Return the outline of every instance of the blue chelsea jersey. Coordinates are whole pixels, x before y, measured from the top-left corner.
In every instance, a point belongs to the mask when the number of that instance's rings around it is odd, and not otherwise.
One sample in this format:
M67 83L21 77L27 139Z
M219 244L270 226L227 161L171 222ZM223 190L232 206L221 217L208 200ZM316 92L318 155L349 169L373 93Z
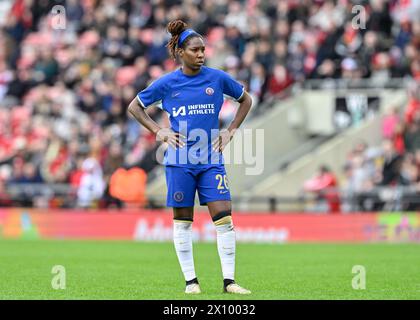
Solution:
M223 164L223 157L221 153L212 151L211 142L218 136L219 124L219 115L225 96L238 101L244 93L244 87L224 71L202 66L199 73L193 76L186 75L179 69L163 76L155 81L145 89L137 94L137 98L141 106L146 108L152 105L157 105L169 114L171 129L182 134L187 137L186 147L174 150L170 145L165 153L164 164L168 166L183 166L190 167L206 165L211 166Z

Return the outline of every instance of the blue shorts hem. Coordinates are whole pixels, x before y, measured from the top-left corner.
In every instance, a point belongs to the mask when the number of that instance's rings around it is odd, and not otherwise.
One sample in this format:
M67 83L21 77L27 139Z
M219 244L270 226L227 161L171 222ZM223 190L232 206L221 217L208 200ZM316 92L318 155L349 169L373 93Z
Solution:
M202 201L200 199L200 205L203 206L207 204L208 202L223 201L231 201L231 197L229 196L230 197L226 197L210 198L206 199Z
M190 204L191 203L167 203L166 206L169 207L177 208L188 207L194 207L194 203Z

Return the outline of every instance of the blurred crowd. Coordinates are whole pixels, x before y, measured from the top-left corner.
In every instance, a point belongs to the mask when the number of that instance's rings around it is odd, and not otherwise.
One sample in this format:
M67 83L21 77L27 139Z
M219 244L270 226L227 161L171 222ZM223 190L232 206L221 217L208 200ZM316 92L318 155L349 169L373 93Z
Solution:
M108 191L109 178L117 168L140 167L148 174L153 168L156 146L155 138L127 115L126 108L135 95L152 81L177 67L177 63L169 58L166 48L170 35L165 30L168 21L180 18L189 23L190 27L206 37L206 64L211 67L223 69L242 82L253 97L255 106L291 95L291 86L309 79L368 78L379 81L393 77L411 77L420 80L420 0L373 0L369 1L351 0L257 0L241 1L219 0L101 0L58 0L53 2L46 0L2 0L0 7L0 199L6 199L5 184L48 183L69 184L84 191L77 201L83 207L91 200L105 199L104 206L114 202ZM221 113L221 124L225 124L233 118L237 105L227 99ZM149 110L152 118L165 127L169 120L156 107ZM63 5L65 9L65 24L63 30L63 16L51 15L52 5ZM363 12L353 11L354 5L363 5ZM86 179L87 174L95 175L93 179Z
M356 196L356 201L348 210L354 209L366 211L371 210L386 210L391 211L406 210L420 210L420 87L420 83L413 85L409 90L409 97L407 105L400 109L395 105L382 120L382 146L369 146L362 142L349 154L344 169L346 178L343 186L347 196Z
M321 167L317 175L305 182L304 187L305 191L315 193L317 197L317 211L327 211L331 213L361 211L413 211L420 210L420 82L411 85L408 91L408 102L402 109L397 106L391 108L382 120L382 144L377 146L370 146L362 141L351 150L343 167L343 175L337 174L326 167Z

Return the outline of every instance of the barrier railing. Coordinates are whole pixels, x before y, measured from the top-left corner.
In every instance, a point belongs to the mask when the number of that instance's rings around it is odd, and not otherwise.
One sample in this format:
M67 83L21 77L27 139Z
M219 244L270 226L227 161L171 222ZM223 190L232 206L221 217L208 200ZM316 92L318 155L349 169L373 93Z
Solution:
M259 205L260 210L271 212L289 212L293 211L316 212L326 212L338 209L343 212L378 211L414 211L420 209L420 188L415 186L383 186L374 188L368 191L360 192L345 189L329 188L316 193L303 192L293 197L282 197L273 195L259 196L250 196L232 195L233 204L245 211L249 207ZM67 184L38 184L8 184L4 192L0 194L0 207L77 208L77 189ZM125 204L105 194L101 199L92 201L92 207L114 207L125 208ZM157 209L166 208L166 197L148 197L147 208ZM135 207L135 203L130 205Z
M302 83L301 87L305 89L317 90L332 89L396 89L405 88L414 81L408 77L406 78L393 78L385 79L387 78L375 79L370 78L368 79L313 79L306 80Z

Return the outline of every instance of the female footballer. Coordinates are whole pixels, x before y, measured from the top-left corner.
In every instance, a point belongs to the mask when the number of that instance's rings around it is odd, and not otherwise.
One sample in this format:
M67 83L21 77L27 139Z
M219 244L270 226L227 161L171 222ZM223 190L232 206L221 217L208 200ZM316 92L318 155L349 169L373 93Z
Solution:
M252 100L241 84L223 71L204 66L205 48L203 37L193 30L187 28L187 24L180 20L174 20L166 26L172 36L167 46L172 59L178 58L182 64L180 68L159 78L138 94L129 105L129 113L141 124L155 134L157 139L168 144L164 159L167 187L167 207L173 207L173 225L175 250L186 282L186 293L200 293L201 291L194 267L192 239L192 227L195 195L197 190L201 206L206 204L216 229L218 253L220 257L224 283L224 292L249 295L250 291L236 284L234 280L236 242L231 213L231 199L224 166L222 152L232 138L235 131L241 124L251 108ZM219 121L218 116L223 103L224 96L228 96L240 103L237 113L227 129L219 130ZM144 112L150 105L158 105L169 114L171 128L161 128Z

